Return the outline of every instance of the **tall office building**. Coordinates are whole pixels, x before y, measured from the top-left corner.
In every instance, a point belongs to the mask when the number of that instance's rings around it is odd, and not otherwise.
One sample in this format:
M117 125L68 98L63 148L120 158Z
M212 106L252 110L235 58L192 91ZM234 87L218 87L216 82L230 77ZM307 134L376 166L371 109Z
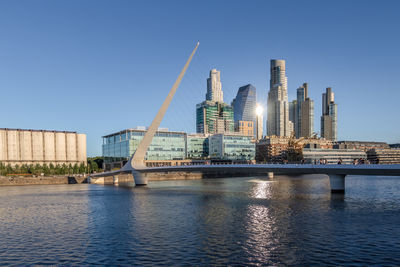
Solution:
M225 103L209 101L205 101L196 105L196 132L199 133L209 134L224 133L230 133L234 132L233 108L229 105Z
M210 76L207 80L207 89L206 100L196 105L196 132L199 133L209 134L224 133L230 133L234 132L234 127L233 110L232 106L227 104L223 102L223 93L221 87L220 76L220 72L213 68L210 72Z
M257 103L256 94L256 88L250 84L249 84L239 88L236 98L232 101L232 105L234 110L234 121L250 121L254 122L256 117L256 101Z
M207 80L207 87L206 100L210 101L219 102L223 102L223 95L221 82L220 77L220 71L215 70L217 69L212 69L210 72L209 78Z
M311 137L313 133L314 129L314 101L308 97L308 83L302 83L304 84L297 89L297 99L290 103L290 119L294 124L294 128L295 134L297 138L302 137Z
M289 105L287 91L287 79L285 71L285 60L271 60L270 65L270 90L268 94L267 127L267 135L270 136L274 135L279 136L290 136L293 130L293 123L289 119Z
M329 140L336 141L337 139L337 105L334 101L334 93L333 93L331 88L329 87L327 88L326 89L326 93L323 93L322 98L322 105L321 128L321 137L322 137Z

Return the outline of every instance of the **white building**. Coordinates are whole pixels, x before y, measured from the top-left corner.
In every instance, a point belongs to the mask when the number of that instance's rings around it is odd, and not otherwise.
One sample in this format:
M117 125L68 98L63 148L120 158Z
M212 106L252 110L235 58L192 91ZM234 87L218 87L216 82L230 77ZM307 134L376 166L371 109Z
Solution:
M220 76L220 71L215 70L217 69L213 69L210 71L210 75L207 81L207 89L206 100L210 101L219 102L223 103L223 94Z
M367 155L364 151L352 149L331 149L309 148L303 148L303 157L306 163L318 163L321 159L327 161L327 164L337 164L341 160L343 164L352 164L355 159L367 159Z
M270 136L274 135L279 136L290 136L293 130L293 123L289 119L289 106L287 90L287 79L285 71L285 60L271 60L270 73L271 76L270 81L270 90L268 94L267 119L267 135Z
M86 164L86 134L79 134L75 132L61 131L35 130L14 129L0 128L0 162L7 165L38 164L51 164L55 165L64 164L71 165L83 163Z

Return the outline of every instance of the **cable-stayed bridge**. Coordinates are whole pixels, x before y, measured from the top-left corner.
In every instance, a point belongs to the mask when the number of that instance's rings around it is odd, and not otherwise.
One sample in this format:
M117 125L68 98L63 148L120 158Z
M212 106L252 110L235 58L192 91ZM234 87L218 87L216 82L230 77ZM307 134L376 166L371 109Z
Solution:
M182 166L155 167L147 168L144 161L146 153L159 126L166 112L197 49L200 43L197 43L191 54L156 115L142 140L139 144L135 152L124 166L119 170L91 175L89 179L94 179L98 177L104 177L111 176L115 177L119 174L132 174L136 185L146 185L148 182L147 174L152 173L184 172L189 173L216 174L222 175L227 177L240 175L243 176L264 175L272 177L273 174L290 175L319 174L325 174L329 176L331 192L344 192L345 188L345 177L348 175L371 175L394 176L400 176L400 165L309 165L287 164L283 165L279 164L253 164L239 165L235 164L223 165L204 165Z

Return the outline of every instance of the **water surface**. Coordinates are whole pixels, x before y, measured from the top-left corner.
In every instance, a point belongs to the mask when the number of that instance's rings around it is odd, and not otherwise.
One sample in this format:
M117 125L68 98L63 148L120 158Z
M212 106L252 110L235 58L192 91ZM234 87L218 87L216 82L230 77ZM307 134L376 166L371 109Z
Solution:
M280 176L272 180L257 177L154 182L145 187L86 185L24 186L0 187L0 265L11 264L104 265L306 265L314 264L363 265L397 265L400 253L400 177L367 177L351 176L346 179L346 195L331 195L327 177L313 176L291 177Z

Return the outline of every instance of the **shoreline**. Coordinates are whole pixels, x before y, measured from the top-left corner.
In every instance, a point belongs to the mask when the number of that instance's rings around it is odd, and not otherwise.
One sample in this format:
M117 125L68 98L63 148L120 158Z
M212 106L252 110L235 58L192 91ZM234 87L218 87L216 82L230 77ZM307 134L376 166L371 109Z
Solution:
M60 176L40 176L36 177L28 176L0 176L0 186L7 186L40 185L46 185L69 184L78 184L87 183L87 176L79 176L65 175Z

